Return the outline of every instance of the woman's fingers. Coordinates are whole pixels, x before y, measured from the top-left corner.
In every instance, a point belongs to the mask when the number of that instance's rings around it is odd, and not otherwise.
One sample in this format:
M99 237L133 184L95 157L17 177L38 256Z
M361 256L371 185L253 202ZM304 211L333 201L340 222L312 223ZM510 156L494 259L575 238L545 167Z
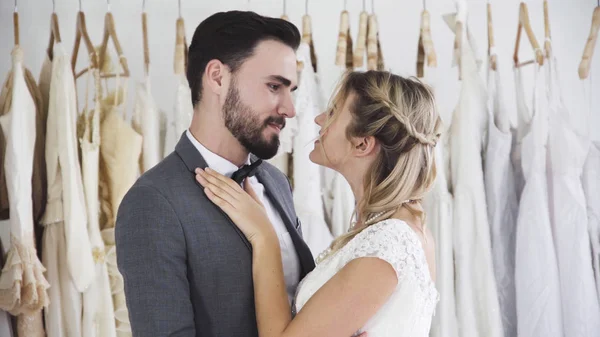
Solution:
M218 195L212 192L210 188L205 188L205 193L211 202L212 202L220 208L226 213L229 215L230 213L231 212L235 210L235 207L229 202Z
M205 171L207 174L217 179L222 186L226 186L236 193L240 193L243 192L239 184L238 184L233 180L230 178L225 176L214 170L207 167Z
M227 201L232 205L239 200L239 193L233 190L226 184L214 176L207 173L200 169L196 169L196 179L205 189L209 189L214 194Z

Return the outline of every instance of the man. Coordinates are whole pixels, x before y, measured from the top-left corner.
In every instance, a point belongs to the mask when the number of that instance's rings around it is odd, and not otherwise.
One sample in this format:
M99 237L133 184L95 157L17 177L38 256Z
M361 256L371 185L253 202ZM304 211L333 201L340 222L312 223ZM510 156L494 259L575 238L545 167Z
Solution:
M187 336L233 337L238 336L257 336L252 279L252 257L250 244L225 214L208 200L201 186L195 182L194 169L209 167L223 174L234 177L239 183L250 183L262 200L280 241L288 294L291 301L299 281L314 268L313 257L301 237L300 223L295 213L289 182L283 174L262 159L269 159L276 154L279 144L279 133L285 125L285 120L295 115L292 97L297 81L295 50L300 42L300 33L294 25L284 20L264 17L251 12L233 11L212 15L197 27L189 48L187 76L191 88L194 114L190 128L182 136L174 151L160 163L140 177L124 198L118 212L116 228L117 262L124 279L125 291L133 335L146 337Z

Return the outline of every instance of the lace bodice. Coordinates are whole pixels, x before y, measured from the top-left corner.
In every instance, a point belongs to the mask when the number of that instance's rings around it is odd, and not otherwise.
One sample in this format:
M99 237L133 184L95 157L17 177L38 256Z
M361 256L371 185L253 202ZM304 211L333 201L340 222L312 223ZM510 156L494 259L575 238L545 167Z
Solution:
M321 287L349 262L357 258L372 257L381 259L389 263L395 269L398 279L398 283L396 289L386 303L365 325L358 333L366 330L371 337L400 337L404 336L419 337L428 336L431 322L439 296L434 284L431 279L425 253L417 234L403 221L396 219L388 219L372 225L353 238L348 244L319 263L314 270L303 279L298 288L293 312L298 312Z

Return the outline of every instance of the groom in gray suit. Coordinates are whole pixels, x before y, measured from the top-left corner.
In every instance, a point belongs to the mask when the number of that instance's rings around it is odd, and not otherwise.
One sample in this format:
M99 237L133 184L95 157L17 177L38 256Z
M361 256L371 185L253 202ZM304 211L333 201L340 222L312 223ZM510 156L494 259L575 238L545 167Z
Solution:
M252 276L251 244L223 212L209 201L195 178L195 169L209 167L243 184L250 184L262 200L280 242L288 295L291 302L298 282L314 268L313 258L301 235L300 222L295 213L289 181L280 171L262 160L272 158L279 148L279 134L287 119L295 116L292 96L297 84L297 69L295 52L300 42L300 33L294 25L284 20L264 17L254 13L233 11L212 15L198 26L189 47L187 77L191 89L194 114L190 128L183 133L174 151L156 166L142 175L125 196L118 211L116 227L117 263L124 280L127 304L133 335L142 337L257 337Z

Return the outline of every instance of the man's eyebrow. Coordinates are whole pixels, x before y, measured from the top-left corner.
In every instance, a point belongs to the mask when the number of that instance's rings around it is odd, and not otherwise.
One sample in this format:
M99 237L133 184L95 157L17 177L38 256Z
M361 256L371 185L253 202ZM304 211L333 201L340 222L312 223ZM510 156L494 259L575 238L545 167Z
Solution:
M272 75L267 78L274 81L276 81L287 87L290 87L292 83L291 80L279 75ZM297 86L293 86L292 91L296 90L297 88Z

